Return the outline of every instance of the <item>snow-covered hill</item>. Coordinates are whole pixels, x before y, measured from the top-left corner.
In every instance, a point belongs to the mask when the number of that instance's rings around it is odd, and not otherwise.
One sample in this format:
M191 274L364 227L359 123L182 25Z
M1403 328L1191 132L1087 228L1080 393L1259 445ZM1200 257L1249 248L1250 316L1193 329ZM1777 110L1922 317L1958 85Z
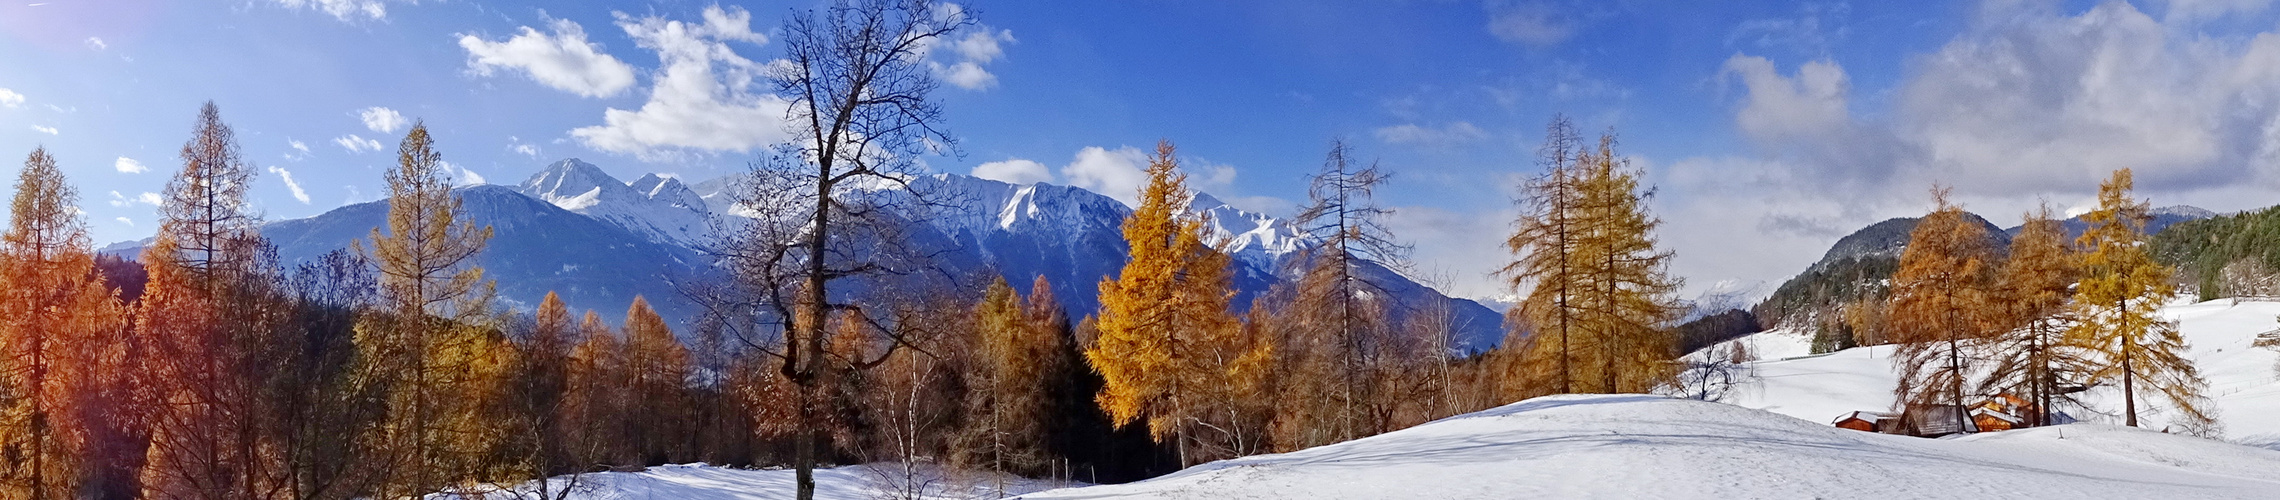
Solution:
M1227 460L1136 483L1053 490L1020 497L1027 499L1368 499L1649 498L1672 499L1809 498L2105 498L2270 499L2280 490L2280 452L2136 429L2082 424L1937 440L1860 432L1733 405L1642 395L1548 396L1359 440L1289 453Z
M2214 401L2228 440L2280 449L2280 378L2274 374L2280 352L2250 346L2256 335L2280 326L2280 302L2237 302L2228 299L2199 303L2175 303L2161 310L2163 317L2179 321L2180 332L2190 347L2190 356L2210 385L2208 394ZM1783 328L1736 339L1762 361L1746 364L1740 382L1727 395L1725 401L1817 422L1830 422L1845 412L1857 410L1884 410L1892 406L1897 376L1891 365L1892 346L1858 348L1820 355L1810 355L1810 336ZM2121 423L2116 413L2121 406L2119 391L2112 387L2099 387L2087 393L2088 411L2064 410L2076 417L2090 422ZM2154 410L2141 416L2141 423L2151 429L2163 429L2168 421L2157 402L2138 401Z

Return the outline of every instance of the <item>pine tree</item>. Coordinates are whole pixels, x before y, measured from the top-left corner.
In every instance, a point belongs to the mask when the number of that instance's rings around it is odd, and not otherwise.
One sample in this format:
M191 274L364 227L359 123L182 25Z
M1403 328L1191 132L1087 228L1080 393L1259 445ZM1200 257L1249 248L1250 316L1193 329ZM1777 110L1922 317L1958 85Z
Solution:
M613 330L595 312L588 310L577 329L577 343L570 355L566 372L566 389L559 416L567 452L580 469L604 468L634 465L635 452L627 446L628 440L624 433L629 392L627 384L631 378L626 374L623 344Z
M1100 282L1101 311L1097 321L1100 336L1084 356L1107 382L1096 400L1119 426L1145 419L1154 439L1174 442L1184 463L1194 463L1190 451L1222 453L1258 446L1258 437L1239 429L1219 428L1215 436L1196 436L1215 410L1214 403L1239 403L1231 398L1244 379L1262 373L1270 350L1265 344L1248 338L1227 307L1231 296L1231 258L1203 241L1204 217L1182 210L1192 196L1179 169L1171 142L1160 142L1147 170L1150 180L1141 193L1141 203L1122 225L1131 258L1116 278Z
M2099 207L2082 218L2092 226L2076 242L2089 252L2082 259L2082 276L2075 289L2073 311L2079 322L2067 333L2069 343L2095 352L2087 383L2119 383L2123 394L2126 425L2139 426L2138 391L2147 386L2165 399L2175 413L2172 422L2191 434L2206 436L2220 435L2214 411L2204 394L2206 384L2187 355L2187 348L2174 323L2161 319L2156 310L2176 292L2171 282L2173 270L2154 261L2146 249L2143 227L2148 217L2146 203L2129 197L2134 182L2131 169L2120 169L2100 186Z
M1391 296L1383 284L1368 278L1363 267L1373 265L1406 270L1408 246L1397 242L1382 220L1393 212L1376 205L1371 194L1390 177L1375 164L1357 168L1349 147L1342 141L1334 141L1321 170L1310 178L1309 205L1295 219L1296 226L1320 242L1303 253L1306 268L1287 295L1286 318L1272 321L1285 330L1274 335L1280 340L1281 371L1294 373L1280 387L1285 407L1277 424L1286 448L1303 448L1390 431L1390 416L1397 394L1382 391L1395 375L1396 352L1404 343L1389 320L1389 305L1381 298Z
M370 437L384 471L378 495L388 497L420 494L448 487L477 485L491 473L495 449L504 442L503 429L485 420L499 412L513 354L490 317L495 286L474 263L492 232L467 220L459 199L453 196L448 172L423 122L415 122L400 146L397 167L386 173L390 191L387 233L373 228L369 244L359 240L354 246L378 266L382 313L358 326L356 341L368 380L387 395L387 419Z
M530 436L528 465L533 479L574 472L579 465L568 454L560 414L567 387L571 352L576 343L577 325L573 323L569 310L556 293L549 291L531 316L521 350L524 354L517 370L517 395L522 426Z
M1957 429L1969 429L1962 410L1967 396L1966 379L1976 372L1974 342L1989 336L1986 327L1994 312L1989 309L1992 272L1996 257L1983 228L1968 218L1963 210L1949 201L1947 188L1934 188L1933 194L1937 208L1918 223L1901 257L1900 267L1893 277L1889 321L1897 348L1893 360L1900 377L1894 392L1900 405L1954 405Z
M202 107L192 138L180 152L185 167L168 182L160 208L160 228L153 244L145 249L142 259L149 277L135 323L141 327L132 358L149 372L133 405L150 408L148 460L140 479L144 496L179 498L268 498L288 489L288 471L261 452L275 444L270 416L277 410L265 395L284 316L276 298L280 280L273 247L257 233L258 219L245 204L253 170L240 155L232 129L221 121L218 108L209 102Z
M2063 336L2072 321L2068 308L2073 286L2080 278L2080 257L2065 238L2064 230L2047 206L2026 215L2020 234L2012 239L2007 257L1997 278L1994 303L2001 307L1996 356L1978 392L1985 394L2008 393L2023 395L2034 407L2024 416L2031 426L2049 425L2052 407L2059 402L2061 384L2077 385L2085 362L2081 350L2065 344Z
M1033 320L1013 288L1000 276L986 288L983 300L974 308L976 341L966 375L969 423L958 447L969 452L958 460L967 467L1012 473L1036 473L1047 463L1046 434L1050 408L1048 375L1060 372L1056 350L1063 346L1053 336L1056 332Z
M109 379L120 374L103 353L118 338L120 307L97 275L85 225L76 208L77 197L51 156L42 148L32 151L21 174L6 233L0 236L0 390L0 445L9 451L10 466L0 473L0 498L72 498L78 491L90 455L85 436L102 426L101 400L95 398Z
M1676 335L1672 325L1683 310L1672 295L1682 283L1666 273L1672 253L1658 249L1652 233L1661 223L1646 212L1638 179L1641 175L1615 152L1612 134L1602 136L1596 151L1585 154L1576 164L1581 202L1576 210L1581 216L1573 223L1580 231L1571 267L1585 285L1571 300L1587 343L1595 347L1587 356L1595 357L1600 393L1639 393L1675 381Z
M662 464L689 460L688 424L692 419L688 389L691 367L690 353L643 297L637 296L628 310L624 330L626 338L624 360L630 385L627 389L644 409L645 418L627 420L634 440L632 444L643 464Z
M1555 115L1547 128L1546 142L1538 150L1538 165L1544 170L1523 185L1522 208L1516 232L1506 240L1505 247L1518 258L1499 271L1514 291L1527 290L1520 303L1506 312L1508 333L1499 354L1505 398L1522 399L1539 395L1575 393L1579 367L1575 359L1579 302L1575 299L1589 286L1582 278L1577 257L1581 245L1580 209L1582 202L1578 161L1583 153L1580 136L1566 117Z

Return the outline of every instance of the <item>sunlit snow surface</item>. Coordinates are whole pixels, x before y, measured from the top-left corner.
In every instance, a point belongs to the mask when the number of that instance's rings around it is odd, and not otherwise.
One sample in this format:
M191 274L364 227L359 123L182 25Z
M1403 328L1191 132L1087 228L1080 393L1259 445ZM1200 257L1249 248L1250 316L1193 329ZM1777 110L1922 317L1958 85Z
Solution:
M1139 483L1046 491L1024 499L1150 498L1325 499L1404 498L2235 498L2280 499L2280 451L2112 425L2113 416L2082 412L2088 423L1933 440L1836 429L1827 423L1846 411L1887 409L1892 401L1891 347L1863 348L1810 356L1808 335L1770 331L1742 339L1763 361L1750 364L1724 404L1641 395L1545 397L1356 441L1282 454L1227 460ZM2179 323L2216 401L2229 441L2272 447L2280 439L2280 387L2272 371L2280 353L2248 347L2256 334L2279 327L2280 303L2221 301L2170 306L2161 312ZM2087 403L2098 408L2119 408L2118 392L2098 388ZM2153 430L2167 425L2157 407L2144 421Z
M2095 424L2083 424L1938 440L1859 432L1733 405L1642 395L1544 397L1373 437L1284 454L1257 456L1211 463L1150 481L1047 491L1023 497L1034 499L1160 498L1313 499L1432 498L1441 499L1576 498L2148 498L2269 499L2280 493L2280 452L2182 436Z
M2191 350L2190 355L2209 384L2208 394L2214 401L2228 440L2280 449L2280 379L2275 376L2275 362L2280 360L2280 351L2250 347L2257 335L2280 327L2280 302L2240 301L2227 299L2200 303L2178 303L2161 309L2162 316L2176 321ZM1828 422L1851 410L1884 410L1892 406L1896 376L1891 364L1892 347L1858 348L1816 356L1809 355L1810 337L1802 334L1776 330L1732 341L1744 344L1763 361L1750 364L1742 382L1724 401L1745 407L1758 408L1815 422ZM2090 409L2064 409L2084 421L2120 424L2121 396L2115 387L2099 387L2086 394ZM2168 427L2168 416L2159 400L2140 393L2141 425L2156 430Z
M564 487L570 488L569 500L767 500L795 498L794 470L786 469L741 469L695 464L656 466L637 472L605 472L552 478L547 486L558 496ZM908 481L900 464L885 463L818 469L816 475L818 500L872 500L909 497L904 494L918 491L917 499L964 499L997 498L1000 487L1010 496L1068 484L983 473L948 474L931 466L918 469L915 481ZM482 498L539 498L536 483L518 487L512 492L491 491ZM432 495L430 500L457 500L476 496Z

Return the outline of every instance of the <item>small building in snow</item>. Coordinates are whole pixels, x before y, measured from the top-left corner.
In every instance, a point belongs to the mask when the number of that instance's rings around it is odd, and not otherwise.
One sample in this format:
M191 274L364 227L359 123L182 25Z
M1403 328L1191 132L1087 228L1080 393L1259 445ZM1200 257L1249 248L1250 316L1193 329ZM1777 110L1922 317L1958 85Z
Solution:
M1923 405L1908 405L1901 419L1900 425L1904 430L1903 434L1922 437L1939 437L1953 434L1978 432L1978 430L1963 408L1954 405L1938 404L1927 404Z
M2010 430L2025 425L2024 419L2002 410L1983 405L1974 407L1970 413L1972 422L1979 432L1988 432Z
M1838 417L1832 424L1837 427L1867 432L1891 433L1895 432L1900 415L1886 412L1862 411L1853 411Z

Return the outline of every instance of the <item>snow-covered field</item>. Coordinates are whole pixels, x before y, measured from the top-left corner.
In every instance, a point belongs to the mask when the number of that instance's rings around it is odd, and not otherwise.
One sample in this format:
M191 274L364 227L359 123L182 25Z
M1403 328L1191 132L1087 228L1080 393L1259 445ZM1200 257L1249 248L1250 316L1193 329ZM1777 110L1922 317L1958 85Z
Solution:
M1023 499L1167 498L2280 498L2280 451L2157 432L2167 423L2158 408L2144 420L2152 430L2118 427L2114 415L2078 412L2087 423L1933 440L1836 429L1827 423L1847 411L1888 409L1894 384L1890 347L1862 348L1810 356L1808 335L1776 331L1738 339L1763 361L1749 363L1723 404L1642 395L1560 396L1535 399L1365 439L1290 453L1227 460L1139 483L1046 491ZM2280 353L2249 347L2255 335L2280 325L2280 302L2177 303L2162 312L2178 322L2218 407L2229 441L2280 449L2280 385L2273 372ZM2110 412L2119 407L2118 392L2101 388L2088 394L2087 403Z
M2179 321L2180 332L2191 348L2191 356L2209 385L2208 395L2215 401L2228 440L2280 449L2280 379L2273 371L2280 352L2250 346L2257 334L2280 328L2280 302L2235 302L2228 299L2199 303L2176 303L2160 311L2167 318ZM1746 344L1762 361L1748 364L1741 382L1723 401L1825 424L1852 410L1884 410L1892 406L1896 376L1889 359L1893 352L1890 346L1851 349L1817 356L1809 355L1810 336L1790 332L1772 331L1732 341ZM2067 410L2074 416L2088 422L2121 423L2119 390L2108 387L2091 390L2084 399L2100 413ZM2141 425L2162 430L2168 422L2157 399L2150 413L2141 411ZM2140 394L2141 409L2150 403Z
M582 500L770 500L794 498L794 471L787 469L739 469L698 464L657 466L638 472L609 472L550 478L548 488L558 496L564 487L572 489L568 498ZM973 499L998 498L1001 485L1009 496L1072 484L982 473L945 474L942 470L924 466L908 476L898 463L885 463L817 469L817 500L945 499ZM535 482L508 492L494 492L485 498L539 498ZM461 497L435 494L431 500L453 500Z
M1369 438L1284 454L1256 456L1212 463L1144 482L1046 491L1022 499L1178 498L1295 499L1435 498L1440 499L1570 498L2120 498L2271 499L2280 494L2280 452L2203 439L2096 424L2080 424L1939 440L1859 432L1739 406L1647 395L1578 395L1539 398Z
M1741 339L1762 361L1750 363L1723 404L1647 395L1556 396L1534 399L1382 435L1290 453L1220 461L1138 483L1044 490L1049 483L1015 480L1007 489L1037 499L1177 498L1296 499L1437 498L2115 498L2280 499L2280 384L2273 371L2280 352L2249 347L2256 334L2280 327L2280 302L2177 303L2162 312L2179 322L2221 414L2229 442L2157 432L2167 422L2157 409L2144 419L2152 430L2118 427L2114 416L2084 413L2085 423L1934 440L1832 428L1827 422L1847 411L1887 409L1894 380L1888 346L1809 356L1807 336L1772 331ZM669 465L642 472L592 474L581 477L578 499L790 499L792 472ZM819 470L819 499L895 498L878 465ZM934 474L929 498L994 498L993 478ZM2120 405L2111 388L2090 392L2088 404L2109 410Z

